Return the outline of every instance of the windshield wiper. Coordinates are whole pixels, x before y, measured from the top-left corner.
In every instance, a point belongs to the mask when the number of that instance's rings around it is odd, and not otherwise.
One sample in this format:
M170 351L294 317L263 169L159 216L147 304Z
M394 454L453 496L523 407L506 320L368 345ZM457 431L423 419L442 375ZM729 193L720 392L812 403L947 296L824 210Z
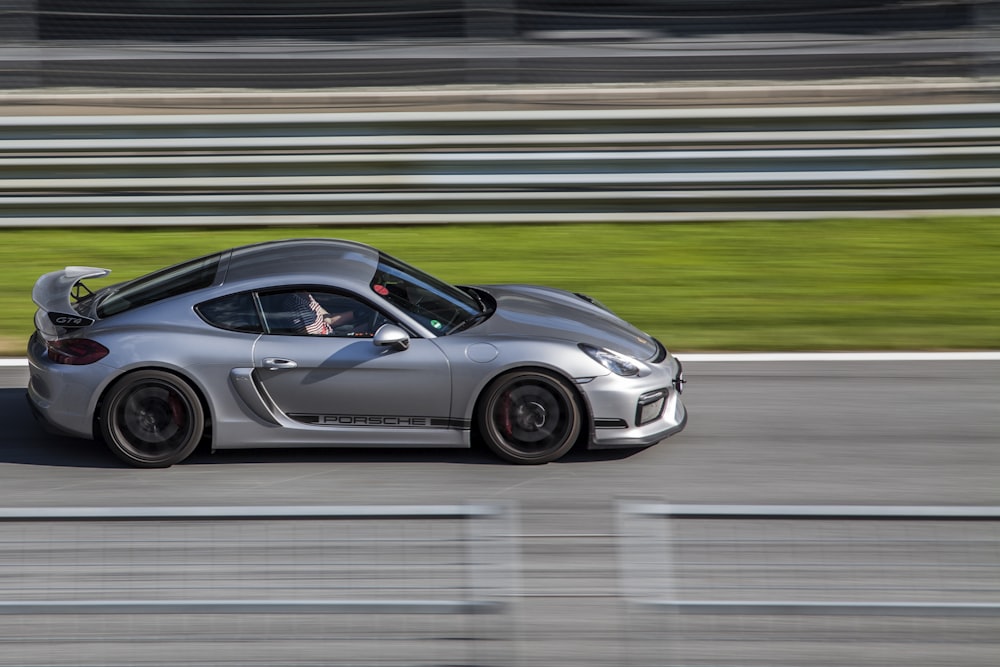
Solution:
M479 307L479 312L469 317L457 325L448 333L455 333L472 327L486 320L493 314L493 310L487 306L484 300L477 290L471 287L465 286L461 286L458 288L475 299Z
M473 288L466 286L462 286L458 288L463 292L473 297L476 301L479 307L481 313L485 313L488 310L486 306L484 301L478 292L478 291Z
M488 319L493 313L485 310L484 311L474 315L465 320L452 329L450 333L456 333L472 327Z

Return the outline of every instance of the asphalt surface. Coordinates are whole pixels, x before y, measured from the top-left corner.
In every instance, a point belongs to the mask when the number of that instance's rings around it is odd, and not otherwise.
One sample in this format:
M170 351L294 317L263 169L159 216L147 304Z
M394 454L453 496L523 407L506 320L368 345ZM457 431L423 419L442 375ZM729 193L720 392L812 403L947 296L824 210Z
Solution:
M513 611L495 616L462 617L462 633L426 627L416 620L353 617L335 631L323 616L211 616L211 624L182 615L117 617L0 615L0 664L486 664L969 665L1000 664L1000 619L938 617L913 619L749 616L692 618L636 611L622 596L615 503L623 499L719 504L1000 506L1000 362L783 362L777 363L688 362L686 399L691 418L687 431L645 451L619 453L574 453L559 462L537 467L508 466L479 451L281 451L200 453L187 463L165 470L145 471L125 468L99 445L48 435L36 428L24 400L25 370L1 369L0 410L7 423L0 441L0 507L359 505L487 502L514 504L516 513ZM766 547L738 546L747 536L746 524L707 528L693 537L684 561L719 565L695 572L690 596L780 596L772 571L793 566L802 571L786 584L805 597L855 599L921 600L932 594L948 602L1000 603L997 521L957 526L944 522L890 528L896 551L865 551L883 540L883 533L858 533L845 525L773 529L768 521L749 534L774 538ZM38 589L80 599L98 595L72 577L97 562L125 563L132 579L156 575L160 592L182 585L194 559L189 551L148 556L148 539L136 533L132 561L105 550L76 549L47 533L57 553L77 554L53 565L69 583L52 584L24 551L6 552L7 571L38 577ZM768 574L747 564L761 553L785 553L790 542L804 534L814 541L791 563L767 560ZM342 571L337 575L397 590L406 587L364 569L364 576ZM217 540L192 528L192 540L216 550L233 538L222 532ZM267 546L269 533L250 532L248 554ZM207 576L212 591L225 587L225 567ZM821 551L834 570L806 567ZM871 592L868 579L884 580L887 593ZM886 570L858 574L870 562L881 562ZM87 531L75 527L68 544L77 543ZM119 596L136 592L115 578ZM835 546L816 549L818 535ZM128 549L128 537L111 540ZM188 597L200 588L188 582Z
M183 465L159 472L125 469L98 444L45 434L34 425L24 399L26 369L3 369L0 405L7 422L0 449L0 506L201 504L410 503L514 500L529 508L603 513L620 496L651 496L675 502L825 504L1000 504L1000 484L996 484L1000 450L1000 362L785 362L777 363L689 363L685 369L690 380L685 397L692 418L686 432L644 451L576 453L560 462L535 468L504 465L483 452L324 450L202 453Z

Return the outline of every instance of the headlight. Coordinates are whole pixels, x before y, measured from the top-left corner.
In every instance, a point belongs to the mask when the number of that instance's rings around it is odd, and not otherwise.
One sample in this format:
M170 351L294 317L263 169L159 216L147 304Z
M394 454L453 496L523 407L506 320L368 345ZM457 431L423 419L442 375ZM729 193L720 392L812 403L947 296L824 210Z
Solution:
M640 368L636 362L630 358L621 354L604 348L600 348L585 344L579 344L580 349L593 359L610 371L621 376L635 376L639 374Z

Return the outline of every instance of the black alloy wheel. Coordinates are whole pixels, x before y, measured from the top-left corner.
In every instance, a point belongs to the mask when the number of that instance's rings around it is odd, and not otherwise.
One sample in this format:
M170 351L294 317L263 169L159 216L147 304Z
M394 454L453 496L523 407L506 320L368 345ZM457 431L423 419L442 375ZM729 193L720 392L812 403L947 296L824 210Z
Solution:
M114 383L102 404L100 412L101 433L110 450L124 461L138 467L153 468L168 467L187 458L199 444L205 429L204 409L197 395L188 383L173 374L161 371L149 370L128 374Z
M484 391L477 415L479 433L492 451L505 460L521 464L539 464L556 460L568 452L576 442L581 430L581 411L574 391L567 381L553 374L542 371L522 370L507 373L494 380Z

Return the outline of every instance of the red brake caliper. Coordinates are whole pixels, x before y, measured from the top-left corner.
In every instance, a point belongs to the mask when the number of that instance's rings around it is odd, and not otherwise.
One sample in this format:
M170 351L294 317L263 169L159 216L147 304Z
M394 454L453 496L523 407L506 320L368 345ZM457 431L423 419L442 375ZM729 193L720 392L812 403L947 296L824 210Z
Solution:
M171 393L168 400L171 410L174 423L182 429L185 425L185 416L186 414L181 400L173 393Z
M510 406L511 406L510 391L504 393L501 403L501 407L503 411L503 428L504 434L508 437L512 437L513 431Z

